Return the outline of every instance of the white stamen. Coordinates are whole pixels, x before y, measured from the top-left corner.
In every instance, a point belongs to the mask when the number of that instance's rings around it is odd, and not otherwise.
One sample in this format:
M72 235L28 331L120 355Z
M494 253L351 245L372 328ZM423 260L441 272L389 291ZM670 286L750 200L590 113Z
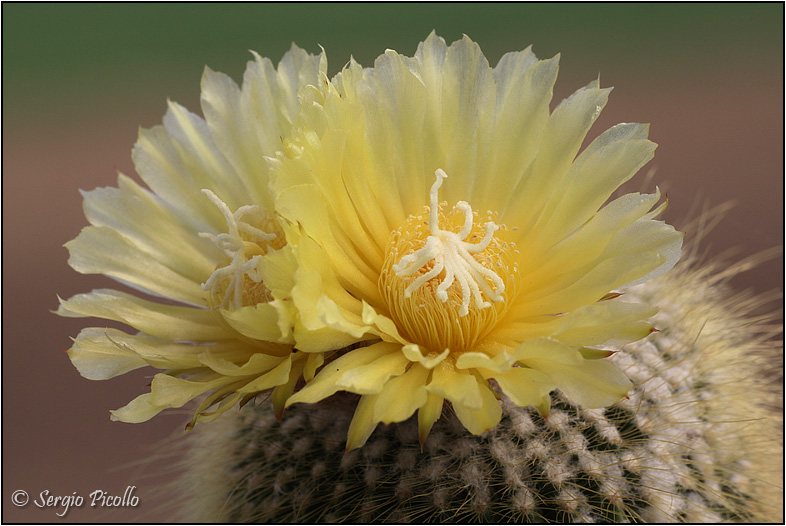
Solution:
M257 267L261 254L249 256L248 252L259 252L260 248L257 243L246 241L241 237L240 232L244 232L262 241L270 241L277 236L272 233L267 233L245 222L241 221L241 217L247 214L258 213L259 209L258 205L248 205L239 207L236 212L232 213L227 205L210 190L203 188L202 193L221 211L227 221L228 233L223 233L216 235L202 232L199 236L212 240L231 260L228 265L217 269L211 275L201 286L203 290L208 291L216 295L220 293L220 284L224 278L230 277L230 281L226 288L221 306L226 307L232 297L232 307L237 308L242 307L242 298L244 277L248 275L253 281L259 283L262 277Z
M464 226L459 233L441 230L438 224L438 191L447 175L441 168L435 171L436 180L430 191L430 203L429 226L431 235L427 237L425 245L414 253L405 256L391 268L399 276L412 275L433 260L434 264L432 269L413 280L404 291L405 298L411 297L412 292L431 279L437 276L444 270L446 276L437 288L436 297L445 303L448 298L447 289L457 280L462 291L462 305L458 314L463 317L469 313L470 295L474 298L476 308L481 309L490 307L491 303L483 300L482 294L492 301L503 301L504 283L500 276L475 260L472 254L479 253L488 247L495 231L500 228L493 222L486 222L485 227L486 232L483 239L475 244L464 241L471 233L473 225L473 213L470 205L464 201L458 202L454 208L464 212ZM493 283L495 290L491 290L487 280Z

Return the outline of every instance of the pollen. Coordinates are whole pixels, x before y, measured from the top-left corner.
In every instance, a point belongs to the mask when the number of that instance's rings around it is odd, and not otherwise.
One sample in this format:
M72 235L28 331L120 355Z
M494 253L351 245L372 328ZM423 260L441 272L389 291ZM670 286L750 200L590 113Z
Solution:
M233 213L225 203L211 190L203 189L202 193L220 210L226 219L228 232L219 234L199 233L200 237L209 238L225 255L226 264L218 267L201 286L203 290L211 292L213 302L223 308L239 308L243 306L266 302L271 299L269 292L262 282L262 277L258 269L260 259L271 248L278 249L285 243L276 223L272 218L260 215L259 205L241 206Z
M411 215L399 229L393 232L386 251L386 257L379 283L380 292L387 302L393 317L413 341L433 352L467 350L492 328L496 320L507 308L506 300L518 284L518 269L515 261L517 252L514 243L505 241L506 227L498 223L494 212L487 212L486 221L481 223L479 215L466 201L460 201L446 213L447 203L439 203L438 192L447 175L441 168L435 172L436 180L429 191L430 203L419 215Z

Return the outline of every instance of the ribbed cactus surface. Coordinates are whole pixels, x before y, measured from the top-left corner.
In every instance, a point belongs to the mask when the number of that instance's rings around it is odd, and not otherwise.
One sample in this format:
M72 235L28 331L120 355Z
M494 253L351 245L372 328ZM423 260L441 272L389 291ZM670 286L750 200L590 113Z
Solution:
M654 323L660 331L621 350L612 357L636 385L627 398L607 409L586 410L575 406L556 391L548 417L501 400L505 414L499 426L481 436L470 435L447 408L421 449L415 420L378 428L363 448L345 454L346 431L357 401L342 393L320 404L291 406L279 424L267 402L249 406L212 424L197 427L190 439L189 470L180 487L187 494L184 509L191 520L241 522L545 522L762 522L782 520L782 420L777 382L779 351L771 336L778 330L769 317L753 316L761 301L729 293L722 284L735 270L686 270L687 264L625 294L641 296L662 308Z

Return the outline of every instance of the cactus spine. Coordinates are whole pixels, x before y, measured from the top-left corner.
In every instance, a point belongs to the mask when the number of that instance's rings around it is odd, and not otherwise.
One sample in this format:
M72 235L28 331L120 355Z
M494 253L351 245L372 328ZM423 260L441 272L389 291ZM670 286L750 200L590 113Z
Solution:
M782 349L772 338L781 330L771 316L754 316L765 299L731 294L723 282L746 266L746 262L720 272L720 265L693 268L688 260L669 273L628 292L662 307L655 321L660 331L612 356L636 385L628 398L605 410L584 410L553 392L553 407L547 418L502 400L505 416L496 428L482 436L469 435L447 408L421 450L414 420L378 428L364 447L344 455L346 432L355 404L348 394L336 396L318 405L293 405L278 424L267 402L225 416L220 422L198 427L190 439L189 469L180 486L186 494L184 509L190 520L242 522L444 522L448 521L521 522L760 522L782 521L782 419L777 375Z

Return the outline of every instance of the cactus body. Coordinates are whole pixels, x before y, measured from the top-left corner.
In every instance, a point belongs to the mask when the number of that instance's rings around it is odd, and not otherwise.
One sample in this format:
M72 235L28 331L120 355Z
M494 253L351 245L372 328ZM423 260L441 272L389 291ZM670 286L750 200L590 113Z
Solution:
M722 283L734 270L719 272L707 266L691 271L685 262L678 269L627 292L662 307L654 323L660 331L626 347L612 357L636 385L627 398L607 409L579 409L555 391L551 411L545 419L533 409L522 409L502 399L504 416L499 426L481 436L470 436L447 407L423 446L419 445L416 420L378 428L363 448L344 454L347 427L355 406L354 395L343 394L316 405L293 405L278 424L268 403L246 408L194 432L189 457L190 469L184 481L188 519L236 522L445 522L452 521L517 522L762 522L782 520L782 421L777 383L778 346L771 342L775 328L769 317L754 317L752 312L761 305L746 296L732 296Z

